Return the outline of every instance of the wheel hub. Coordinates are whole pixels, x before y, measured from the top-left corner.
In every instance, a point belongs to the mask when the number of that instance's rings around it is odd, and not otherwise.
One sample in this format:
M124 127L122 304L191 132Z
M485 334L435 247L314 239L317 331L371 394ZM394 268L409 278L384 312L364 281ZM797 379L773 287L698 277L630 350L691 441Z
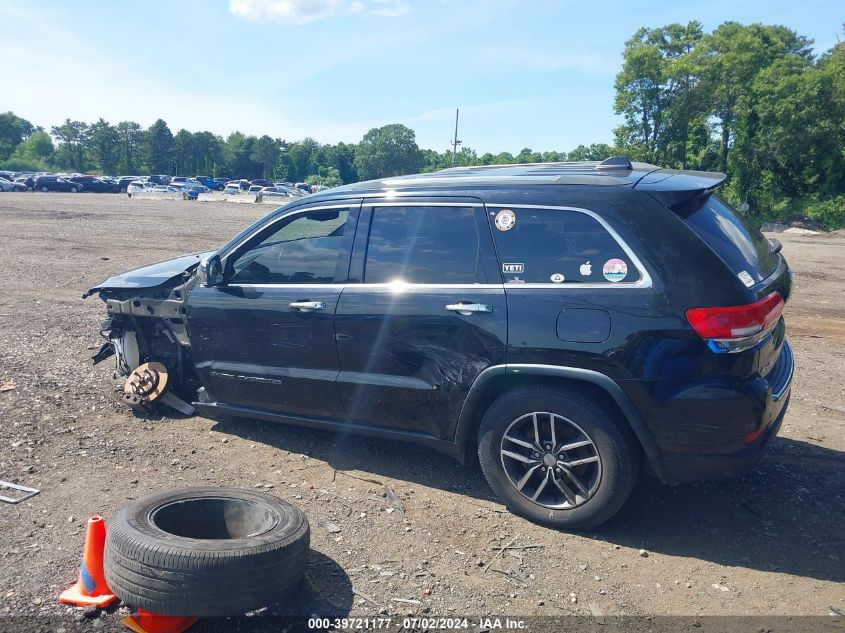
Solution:
M155 362L143 363L131 373L124 386L123 401L131 407L138 410L143 410L147 406L156 401L165 391L168 381L168 373L166 368L163 364Z

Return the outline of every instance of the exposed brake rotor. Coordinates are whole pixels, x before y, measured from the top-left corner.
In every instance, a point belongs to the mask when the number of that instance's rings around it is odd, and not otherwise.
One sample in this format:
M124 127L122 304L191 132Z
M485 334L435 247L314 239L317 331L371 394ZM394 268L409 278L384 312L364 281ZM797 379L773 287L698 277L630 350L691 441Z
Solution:
M141 365L131 372L125 383L123 399L131 407L140 410L156 401L164 392L167 386L168 374L166 367L162 364L157 362L149 362Z

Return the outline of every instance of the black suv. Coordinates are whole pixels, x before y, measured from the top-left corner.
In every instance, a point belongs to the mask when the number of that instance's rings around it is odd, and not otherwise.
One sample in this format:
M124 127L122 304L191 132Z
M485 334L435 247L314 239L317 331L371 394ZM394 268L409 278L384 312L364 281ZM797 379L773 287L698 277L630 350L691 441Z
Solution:
M162 362L180 392L210 417L237 416L413 441L462 458L475 448L490 486L513 512L543 523L572 528L592 527L613 515L629 496L643 461L649 471L667 483L733 475L753 466L780 426L788 401L793 361L781 313L790 293L791 275L776 241L770 241L713 194L724 174L674 171L615 157L601 163L547 164L450 169L435 173L360 183L330 190L283 206L240 233L216 252L187 256L113 277L94 289L108 305L107 344L96 359L115 353L123 375L146 360Z
M99 178L94 176L82 176L72 177L68 179L70 182L79 184L85 192L100 193L116 193L120 190L116 182Z
M58 176L46 175L48 176L40 176L35 179L33 186L35 191L48 192L66 192L75 193L80 192L84 189L84 185L77 183L65 178Z

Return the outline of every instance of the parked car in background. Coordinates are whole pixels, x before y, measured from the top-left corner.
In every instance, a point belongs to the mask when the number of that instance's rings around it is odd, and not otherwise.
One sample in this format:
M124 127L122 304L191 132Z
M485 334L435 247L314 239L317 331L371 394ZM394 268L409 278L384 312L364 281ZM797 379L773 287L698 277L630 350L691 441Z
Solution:
M172 177L169 182L168 185L181 185L185 183L188 179L188 177L181 177L175 176L177 177Z
M251 186L257 185L263 187L272 186L275 184L269 180L263 179L254 179L249 181Z
M296 197L292 190L286 187L274 186L263 187L259 192L259 194L264 197Z
M137 180L132 182L127 186L127 190L126 192L129 197L131 197L133 193L136 193L153 190L161 186L154 183L150 181L145 181Z
M197 200L199 193L208 193L212 190L210 188L204 185L200 184L192 184L187 187L185 192L189 200Z
M188 199L195 200L199 193L210 192L209 188L196 182L191 179L185 179L184 181L175 183L173 182L166 187L166 191L173 193L181 193Z
M87 175L89 176L77 176L67 179L82 186L84 191L95 193L119 193L119 187L116 183L93 176Z
M140 176L121 176L118 180L118 191L122 193L126 193L129 185L134 181L140 180Z
M150 175L148 180L156 185L161 185L165 186L171 183L171 176L167 175Z
M307 194L311 194L312 190L311 185L309 185L305 183L300 182L295 184L295 187Z
M75 193L83 191L84 187L80 184L69 180L59 176L49 175L47 176L40 176L35 179L34 188L36 191L47 192L66 192Z
M31 176L23 176L23 177L14 178L14 182L23 186L25 191L34 191L35 182L35 178Z
M241 193L240 183L236 181L232 181L225 185L223 190L223 194L228 195L233 195Z
M27 191L27 187L21 183L16 182L8 179L0 175L0 191L4 192Z
M218 189L219 184L214 178L207 176L197 176L193 179L210 190L214 190ZM222 186L219 188L222 189Z
M219 191L223 191L225 187L230 181L232 179L226 178L215 178L213 179L216 184L213 188Z

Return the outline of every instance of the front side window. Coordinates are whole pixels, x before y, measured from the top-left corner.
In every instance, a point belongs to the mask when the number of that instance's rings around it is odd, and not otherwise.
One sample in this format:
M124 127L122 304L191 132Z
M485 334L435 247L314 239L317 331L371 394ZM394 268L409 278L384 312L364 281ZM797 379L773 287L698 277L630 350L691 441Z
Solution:
M339 268L345 270L346 256L343 240L349 214L348 208L309 211L299 215L281 220L266 233L260 234L244 253L238 255L231 268L230 283L278 284L330 284L343 277L336 272Z
M397 281L410 283L445 284L473 284L481 268L478 237L474 211L471 207L453 207L395 206L374 208L368 244L364 276L364 283L387 283Z
M560 284L637 282L642 276L635 264L617 241L598 220L583 212L569 210L520 208L516 206L508 208L491 208L490 213L494 237L505 284L536 283Z

